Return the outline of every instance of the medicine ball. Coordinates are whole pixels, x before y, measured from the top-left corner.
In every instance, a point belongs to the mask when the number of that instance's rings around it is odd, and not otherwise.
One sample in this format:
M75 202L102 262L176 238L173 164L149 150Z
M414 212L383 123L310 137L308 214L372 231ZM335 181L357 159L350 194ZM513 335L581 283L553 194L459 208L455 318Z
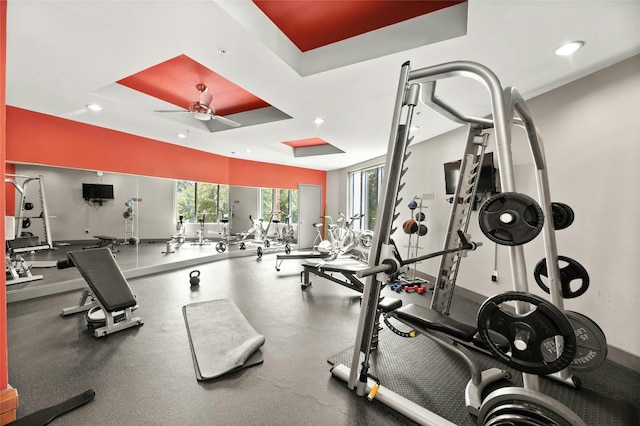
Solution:
M426 217L424 213L423 212L419 212L415 214L415 220L419 222L420 222L424 221Z
M422 224L419 225L419 230L418 232L420 236L424 236L428 233L428 229L426 225Z
M125 203L125 206L130 207L132 206L132 202L131 200L127 200Z
M408 208L411 210L413 210L417 208L418 206L416 201L414 200L413 200L408 203Z
M34 204L30 202L25 202L24 205L24 209L27 210L32 210L34 208Z
M131 214L129 211L124 211L123 213L123 217L126 219L130 219L132 215Z
M417 232L418 230L418 226L417 222L413 219L407 219L403 224L403 229L406 234L413 234Z

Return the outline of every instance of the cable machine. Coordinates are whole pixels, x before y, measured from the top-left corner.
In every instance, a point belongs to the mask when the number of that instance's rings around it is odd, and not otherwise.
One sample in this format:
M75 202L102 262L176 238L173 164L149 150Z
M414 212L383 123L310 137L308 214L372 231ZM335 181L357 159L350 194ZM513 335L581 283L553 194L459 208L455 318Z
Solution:
M401 180L406 171L404 163L408 157L409 131L415 108L420 101L451 120L467 125L468 134L443 250L437 253L441 258L430 310L441 319L447 320L461 258L476 247L466 234L475 198L480 170L488 138L487 129L494 129L502 192L516 193L515 175L511 149L511 129L514 124L525 128L535 167L539 201L544 218L552 218L552 209L542 142L523 98L514 88L503 88L495 73L480 64L464 61L457 61L411 71L409 62L402 64L385 165L385 180L380 199L375 231L369 259L369 268L357 275L366 278L351 367L339 364L331 368L332 375L346 381L349 389L355 390L357 395L374 398L420 424L433 425L448 425L453 424L431 411L414 403L374 381L370 369L372 341L376 333L376 321L382 286L391 282L412 263L435 255L429 255L402 261L391 237L395 230L393 223L401 214L395 210L403 201L397 197L404 184ZM465 115L446 103L435 94L436 82L453 77L470 77L483 83L490 95L492 118L478 118ZM463 358L471 369L472 377L466 391L465 399L470 413L487 415L486 407L481 407L483 382L491 382L504 377L498 372L481 372L469 350L451 341L441 333L430 334L427 330L426 335ZM536 404L537 408L548 410L551 415L577 425L585 425L571 410L539 392L539 373L533 374L522 369L524 388L508 388L509 397L502 396L491 401L508 401L510 397ZM545 254L547 262L551 302L564 320L556 243L552 220L546 220L542 226ZM528 293L528 284L523 247L522 242L507 245L510 262L514 293ZM570 385L575 385L568 367L553 372L554 378ZM533 298L515 300L516 315L527 314ZM564 341L556 339L558 354L571 345L572 328ZM526 344L527 336L520 336L516 344Z

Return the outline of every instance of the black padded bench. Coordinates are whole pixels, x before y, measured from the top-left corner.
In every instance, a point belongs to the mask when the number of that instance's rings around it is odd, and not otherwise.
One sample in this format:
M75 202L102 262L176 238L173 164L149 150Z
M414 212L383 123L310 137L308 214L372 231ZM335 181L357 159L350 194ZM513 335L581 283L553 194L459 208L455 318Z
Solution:
M475 334L477 333L477 329L470 325L457 321L446 315L421 305L409 304L396 311L397 317L400 319L423 328L439 331L451 336L467 342L472 342Z
M88 247L85 249L98 248L107 247L111 248L112 252L118 252L117 246L118 246L117 238L116 237L101 235L97 235L93 237L98 239L98 242L93 246Z
M132 311L137 305L137 301L127 281L115 260L110 249L106 247L73 251L67 253L69 262L76 267L89 286L89 290L85 290L79 305L75 307L63 310L62 315L89 310L95 306L99 306L105 314L105 326L94 329L94 336L99 337L114 333L121 330L143 324L141 319L132 315ZM91 297L92 303L86 303Z
M463 359L470 370L471 378L465 389L465 406L470 414L477 416L482 402L482 397L485 387L499 380L511 377L507 371L496 368L492 368L482 371L480 365L474 358L469 347L491 355L483 346L480 339L476 337L477 333L476 327L454 320L449 316L421 305L410 304L398 309L394 313L397 318L405 324L414 328L418 332L428 337L446 349L451 351ZM456 341L463 343L457 345Z
M484 343L477 332L477 328L471 325L457 321L449 316L421 305L409 304L397 310L396 317L409 325L414 325L424 329L438 331L455 338L464 342L472 343L475 349L480 350L490 355ZM492 340L498 344L505 352L509 349L509 342L502 336L490 330Z

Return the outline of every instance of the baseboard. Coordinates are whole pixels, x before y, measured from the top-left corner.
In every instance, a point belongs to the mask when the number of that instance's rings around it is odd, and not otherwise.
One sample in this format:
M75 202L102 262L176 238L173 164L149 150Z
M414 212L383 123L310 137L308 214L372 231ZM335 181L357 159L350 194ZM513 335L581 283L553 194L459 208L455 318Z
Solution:
M16 420L16 413L19 402L18 391L10 386L7 389L0 391L0 425L6 425Z

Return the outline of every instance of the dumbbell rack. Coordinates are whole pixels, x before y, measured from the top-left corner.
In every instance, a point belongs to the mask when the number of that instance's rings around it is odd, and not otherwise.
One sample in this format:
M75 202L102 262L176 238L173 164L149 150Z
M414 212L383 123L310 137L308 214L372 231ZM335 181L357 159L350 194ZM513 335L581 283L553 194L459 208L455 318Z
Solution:
M131 206L128 206L130 215L129 218L125 216L124 237L123 244L137 244L138 239L137 234L138 217L137 216L137 203L143 200L139 198L130 198L127 200L131 202Z
M417 276L417 266L419 262L415 262L404 274L400 275L399 280L403 285L416 285L420 286L424 284L429 284L428 280L421 278ZM420 236L420 226L423 221L419 221L414 217L418 225L418 231L414 234L409 234L409 238L407 248L407 258L414 258L418 256ZM421 214L423 209L422 198L416 196L412 199L418 202L417 209L419 214ZM410 209L413 217L415 209Z

